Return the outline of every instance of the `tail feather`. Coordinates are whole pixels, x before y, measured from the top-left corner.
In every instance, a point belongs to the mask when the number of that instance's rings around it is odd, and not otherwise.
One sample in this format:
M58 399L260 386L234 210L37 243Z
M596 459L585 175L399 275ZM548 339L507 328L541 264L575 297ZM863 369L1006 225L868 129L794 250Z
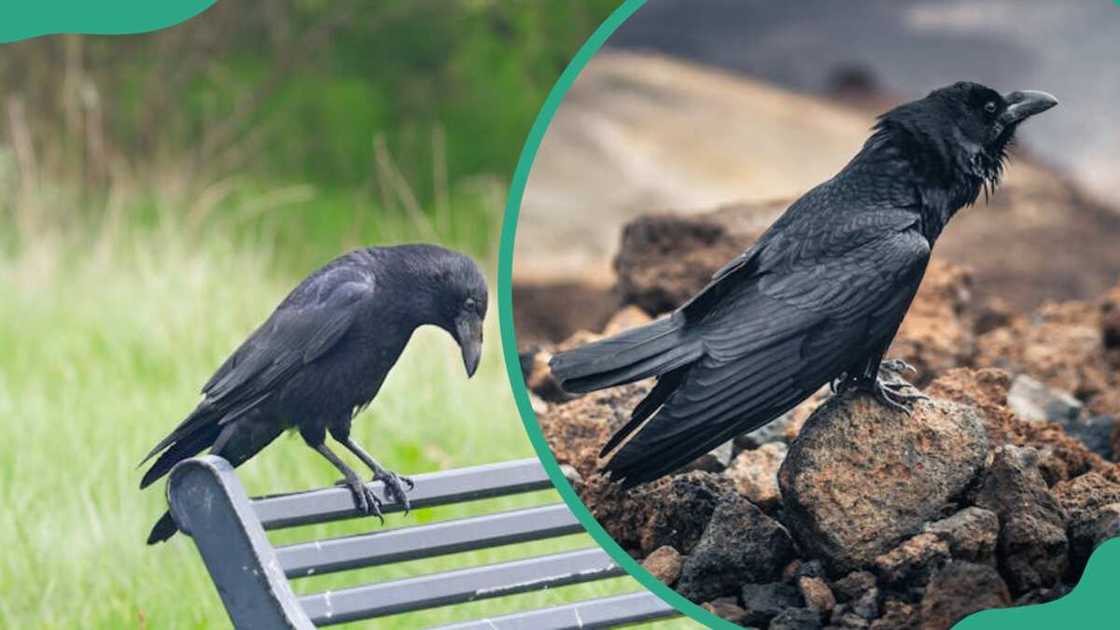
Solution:
M141 466L157 454L176 442L193 433L207 423L213 421L212 414L208 413L207 401L204 401L169 434L149 451L141 461L139 465Z
M198 428L195 432L176 442L160 455L143 477L140 484L141 489L145 488L168 473L174 465L183 460L192 457L213 444L222 430L222 426L216 423Z
M599 454L600 459L613 450L628 436L632 433L657 411L679 386L684 380L688 372L688 367L682 367L667 373L659 379L656 385L638 405L633 409L630 420L622 427L614 433L601 450Z
M178 528L173 519L171 514L168 510L162 516L154 525L147 539L147 544L152 545L160 542L164 542L177 532Z
M602 389L664 374L695 361L704 351L698 340L690 340L685 331L682 317L670 316L619 334L554 356L550 362L550 369L566 391L581 393Z

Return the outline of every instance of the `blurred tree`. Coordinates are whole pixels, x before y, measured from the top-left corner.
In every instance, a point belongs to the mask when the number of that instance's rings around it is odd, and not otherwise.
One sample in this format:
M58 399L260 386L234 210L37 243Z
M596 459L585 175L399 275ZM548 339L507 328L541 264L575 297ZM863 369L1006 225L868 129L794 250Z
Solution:
M358 189L411 212L436 212L453 189L477 176L508 177L533 117L548 90L577 47L617 4L617 0L385 0L277 0L252 6L224 1L187 23L155 33L127 37L49 36L6 46L0 60L0 148L17 171L16 190L73 185L86 200L102 198L119 188L159 191L161 195L188 200L234 174L269 180L307 181L322 189Z

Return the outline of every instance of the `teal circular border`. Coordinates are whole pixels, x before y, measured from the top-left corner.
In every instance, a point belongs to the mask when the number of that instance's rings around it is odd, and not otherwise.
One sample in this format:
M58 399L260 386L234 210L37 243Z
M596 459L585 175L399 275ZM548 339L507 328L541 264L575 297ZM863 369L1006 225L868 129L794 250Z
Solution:
M740 626L724 620L693 603L652 576L624 551L592 516L563 474L540 428L530 402L528 390L520 371L513 320L512 287L512 265L518 218L528 176L542 140L561 103L578 75L619 26L645 4L647 0L626 0L596 30L578 51L550 91L531 129L518 161L509 190L500 239L498 270L498 299L501 336L506 367L516 403L529 438L551 480L563 499L594 540L610 555L613 560L643 586L695 621L718 630L737 630Z
M625 0L596 30L578 51L550 91L530 131L519 158L510 187L501 230L498 267L498 299L501 337L506 368L518 410L532 445L559 494L591 536L621 567L642 585L692 620L718 630L736 630L741 627L722 619L690 601L655 578L619 546L590 513L565 477L541 430L530 402L528 389L521 372L513 320L512 269L517 223L529 173L542 140L561 103L578 75L620 25L645 4L647 0ZM1120 582L1120 538L1100 545L1091 557L1081 580L1068 595L1045 604L979 611L967 617L954 626L959 630L1042 630L1064 625L1087 628L1115 627L1116 615L1112 610L1114 584Z
M118 35L139 33L162 29L190 19L208 9L218 0L7 0L0 14L0 44L41 36L68 33L99 35Z

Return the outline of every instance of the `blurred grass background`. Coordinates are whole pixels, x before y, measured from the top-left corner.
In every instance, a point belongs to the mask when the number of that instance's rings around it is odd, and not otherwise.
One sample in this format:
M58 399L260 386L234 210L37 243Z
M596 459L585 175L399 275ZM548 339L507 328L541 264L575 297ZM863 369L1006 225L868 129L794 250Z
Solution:
M228 626L228 620L191 542L181 535L154 549L142 544L149 527L165 507L162 488L139 492L137 462L196 402L198 387L301 277L349 247L420 240L439 242L477 257L493 278L500 215L510 173L536 111L567 60L616 3L612 0L491 2L486 0L394 1L290 0L253 5L222 2L190 22L158 33L123 37L54 36L4 46L0 60L0 443L0 628L203 628ZM410 473L532 456L504 376L496 318L490 316L484 360L476 377L467 381L452 341L440 331L420 330L370 409L355 421L355 437L391 468ZM251 494L327 486L338 474L296 437L285 436L239 471ZM588 545L585 535L297 582L301 593ZM608 582L407 615L376 626L411 628L635 589L629 577ZM550 492L389 517L389 527L556 500ZM278 534L280 542L372 530L377 521L366 519Z

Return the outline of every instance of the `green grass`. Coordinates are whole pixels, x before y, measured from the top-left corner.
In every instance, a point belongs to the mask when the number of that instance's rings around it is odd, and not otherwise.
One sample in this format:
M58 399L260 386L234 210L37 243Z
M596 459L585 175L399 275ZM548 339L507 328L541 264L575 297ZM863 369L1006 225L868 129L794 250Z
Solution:
M195 404L199 387L224 357L254 328L302 275L340 251L296 252L298 263L284 253L284 230L258 231L231 242L220 229L191 232L172 221L157 220L147 228L119 230L108 239L46 234L19 242L0 240L0 457L0 628L225 628L229 621L190 540L181 535L152 549L143 545L148 529L165 508L162 484L139 492L137 462ZM533 456L512 399L502 363L496 317L487 322L487 343L479 373L468 381L452 339L440 330L420 330L372 405L354 421L355 438L392 469L412 473ZM296 436L286 435L238 471L251 495L328 486L339 475ZM295 582L301 593L589 545L590 538L580 536ZM400 616L376 627L412 628L636 589L630 577L611 581ZM389 527L557 500L551 492L388 517ZM373 518L280 533L275 539L282 542L377 529ZM366 237L369 221L348 237Z

